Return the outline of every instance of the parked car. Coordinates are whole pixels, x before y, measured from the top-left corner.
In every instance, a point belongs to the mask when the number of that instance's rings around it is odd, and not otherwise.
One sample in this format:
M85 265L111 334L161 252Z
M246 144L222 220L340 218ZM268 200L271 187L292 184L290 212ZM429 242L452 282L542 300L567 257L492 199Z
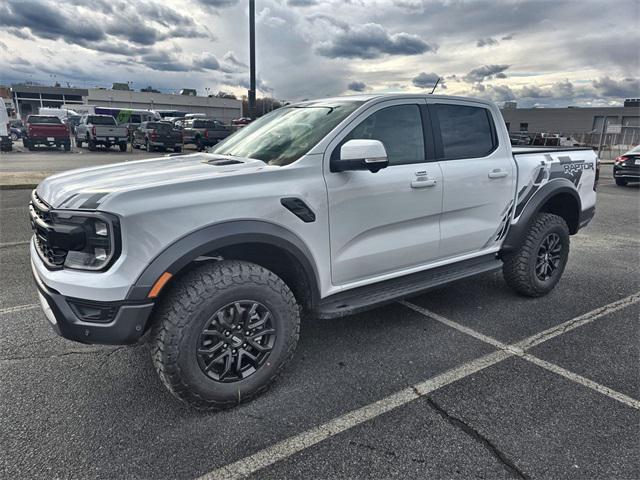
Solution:
M69 128L57 116L43 115L28 115L26 123L25 135L23 139L23 145L29 150L33 150L37 146L46 146L63 147L65 151L70 151L71 144Z
M13 147L13 143L12 138L10 131L10 124L6 108L0 108L0 151L11 151ZM0 102L2 101L0 98Z
M9 121L9 130L12 141L16 141L23 138L25 129L24 125L22 121L18 119L14 119Z
M240 118L232 120L232 125L237 125L241 126L243 125L247 125L253 121L250 117L240 117Z
M194 144L199 152L205 148L214 145L231 134L232 130L219 121L212 119L193 118L184 120L182 129L183 145Z
M88 147L91 151L95 150L97 145L104 145L107 149L114 145L118 145L121 151L126 151L129 134L128 133L127 127L118 125L114 117L107 115L84 115L76 128L75 140L78 147L81 147L86 142Z
M139 148L143 147L150 152L159 149L172 149L176 152L182 152L182 135L180 131L173 128L173 125L169 122L155 121L157 122L143 122L134 132L132 139L132 148Z
M640 181L640 144L614 160L613 175L616 185L621 186L625 186L630 182L636 182Z
M588 224L595 214L597 158L592 149L512 148L499 108L491 102L443 96L410 94L331 98L283 107L262 117L207 153L102 166L58 174L43 181L32 194L30 209L34 234L30 252L33 272L44 314L55 331L68 339L91 344L127 344L148 337L155 367L165 386L180 400L200 409L224 409L249 400L265 391L292 357L299 337L301 311L310 318L342 317L480 273L501 269L507 285L523 296L537 297L550 293L559 282L569 258L570 237Z

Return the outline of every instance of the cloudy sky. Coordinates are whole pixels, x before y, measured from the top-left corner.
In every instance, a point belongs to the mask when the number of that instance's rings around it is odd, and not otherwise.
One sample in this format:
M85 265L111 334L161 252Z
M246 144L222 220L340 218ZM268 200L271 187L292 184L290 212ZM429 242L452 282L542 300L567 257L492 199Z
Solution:
M437 77L442 79L437 93L479 96L501 102L516 99L520 106L617 105L626 97L640 97L640 0L256 0L257 60L260 94L290 100L363 92L407 92L430 91ZM165 92L194 87L202 94L221 90L243 95L248 85L248 2L244 0L0 0L0 84L29 81L91 87L131 81L136 89L150 85Z

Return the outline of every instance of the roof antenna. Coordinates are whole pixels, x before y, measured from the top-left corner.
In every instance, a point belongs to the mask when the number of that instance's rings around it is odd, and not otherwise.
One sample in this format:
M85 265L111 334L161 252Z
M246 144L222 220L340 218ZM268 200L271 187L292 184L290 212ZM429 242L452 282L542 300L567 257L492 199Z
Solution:
M439 83L441 78L439 77L438 77L436 82L431 92L429 93L432 94L433 94Z

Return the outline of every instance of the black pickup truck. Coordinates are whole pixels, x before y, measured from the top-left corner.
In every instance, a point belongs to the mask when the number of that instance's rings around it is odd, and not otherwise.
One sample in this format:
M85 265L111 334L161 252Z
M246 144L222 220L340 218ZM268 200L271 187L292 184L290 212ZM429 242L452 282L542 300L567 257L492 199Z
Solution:
M194 118L185 120L183 124L182 135L184 145L190 144L194 144L198 151L203 151L205 147L212 146L228 136L232 133L231 129L217 120L204 118Z
M150 152L159 149L173 149L174 152L181 152L183 144L182 135L180 131L175 129L169 122L144 122L133 132L132 141L133 148L139 148L143 147Z

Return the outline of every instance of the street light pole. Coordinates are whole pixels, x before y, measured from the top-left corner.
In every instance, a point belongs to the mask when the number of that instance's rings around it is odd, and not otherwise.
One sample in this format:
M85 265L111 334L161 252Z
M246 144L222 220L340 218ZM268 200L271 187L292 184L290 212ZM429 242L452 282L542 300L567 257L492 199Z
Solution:
M255 118L256 111L256 76L255 53L255 0L249 0L249 13L250 53L250 88L248 92L248 113L250 118Z

